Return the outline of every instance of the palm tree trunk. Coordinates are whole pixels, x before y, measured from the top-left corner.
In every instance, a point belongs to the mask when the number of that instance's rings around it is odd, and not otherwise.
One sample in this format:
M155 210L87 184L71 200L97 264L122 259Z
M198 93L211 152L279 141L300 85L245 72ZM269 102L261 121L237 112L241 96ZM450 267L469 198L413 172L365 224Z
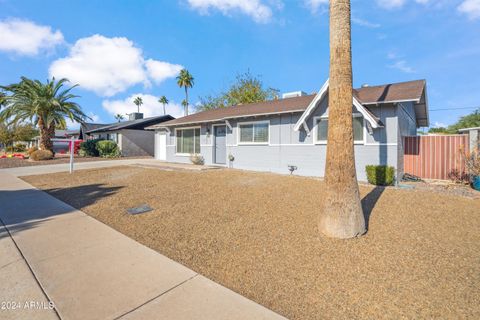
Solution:
M185 86L186 101L185 112L185 116L188 116L188 88L189 87Z
M163 112L165 116L166 114L166 112L165 103L163 103Z
M365 222L360 199L356 175L354 152L352 106L353 98L351 52L351 16L349 0L330 0L330 72L328 112L329 116L327 154L325 173L326 189L326 198L323 212L320 218L319 225L319 230L327 236L344 239L359 236L365 233Z
M53 144L51 140L51 137L50 128L46 126L46 125L43 120L44 119L40 117L37 124L40 132L40 136L39 149L42 150L49 150L53 152Z

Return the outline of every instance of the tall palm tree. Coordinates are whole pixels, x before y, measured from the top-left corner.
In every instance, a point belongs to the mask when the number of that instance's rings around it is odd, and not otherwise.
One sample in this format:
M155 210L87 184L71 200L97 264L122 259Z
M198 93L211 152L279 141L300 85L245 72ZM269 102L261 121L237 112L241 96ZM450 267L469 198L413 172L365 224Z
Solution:
M183 100L182 100L181 104L184 108L185 111L188 107L188 103L186 99L185 99Z
M55 133L56 127L66 127L65 117L72 121L81 122L88 118L82 111L79 105L71 100L79 97L70 91L78 85L75 85L65 89L64 84L69 81L63 78L57 82L54 77L44 84L38 80L31 80L22 76L20 83L0 87L8 93L4 99L6 108L0 112L0 120L9 120L15 123L26 121L32 122L37 125L40 132L40 141L39 148L43 150L49 150L53 152L53 144L51 140Z
M351 51L351 21L350 0L330 0L330 70L328 111L329 115L329 123L326 165L325 169L326 195L323 211L319 221L319 229L327 236L344 239L359 236L366 232L365 222L360 199L356 175L354 152L352 108L353 97Z
M177 83L179 87L183 87L185 90L186 99L185 97L186 104L184 107L184 115L187 116L188 114L188 88L192 88L194 84L194 79L187 69L182 69L176 79L177 79Z
M121 114L117 114L113 117L119 122L121 122L124 118L125 117Z
M166 110L165 106L169 103L169 100L165 97L167 96L161 96L159 100L157 101L163 105L163 112L165 116L166 114Z
M143 99L141 97L137 96L134 100L134 103L137 107L137 112L140 113L139 107L140 109L140 107L143 103Z

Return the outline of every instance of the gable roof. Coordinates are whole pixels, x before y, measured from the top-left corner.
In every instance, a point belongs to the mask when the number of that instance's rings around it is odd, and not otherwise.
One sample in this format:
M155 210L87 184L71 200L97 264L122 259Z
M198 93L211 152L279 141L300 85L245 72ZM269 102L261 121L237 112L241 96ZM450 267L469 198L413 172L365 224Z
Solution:
M411 81L384 85L363 87L358 89L354 89L354 94L363 104L392 103L406 101L415 101L419 102L422 97L426 83L426 80L414 80L416 81Z
M149 126L171 120L175 118L170 115L164 115L160 116L152 117L147 118L127 121L114 123L113 124L101 126L90 130L85 131L87 134L103 132L108 132L115 131L123 129L131 129L142 130Z
M326 93L328 89L328 79L320 91L316 94L307 95L289 98L227 107L209 110L200 112L152 126L146 129L164 128L172 126L223 121L230 119L254 116L300 112L305 113L308 108L314 108L316 104ZM379 119L369 109L367 105L371 104L390 103L405 101L412 101L416 103L416 109L423 104L424 114L428 123L428 114L426 101L425 84L425 80L414 81L353 89L353 104L356 108L369 122L375 128L383 126ZM421 112L420 107L417 116L417 123Z

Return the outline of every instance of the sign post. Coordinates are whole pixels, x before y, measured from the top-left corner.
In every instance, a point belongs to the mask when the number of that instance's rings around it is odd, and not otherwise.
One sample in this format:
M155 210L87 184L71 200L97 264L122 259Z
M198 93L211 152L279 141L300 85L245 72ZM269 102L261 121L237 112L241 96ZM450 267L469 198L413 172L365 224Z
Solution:
M74 157L74 152L75 146L74 148L75 140L75 139L72 135L70 143L70 174L73 173Z

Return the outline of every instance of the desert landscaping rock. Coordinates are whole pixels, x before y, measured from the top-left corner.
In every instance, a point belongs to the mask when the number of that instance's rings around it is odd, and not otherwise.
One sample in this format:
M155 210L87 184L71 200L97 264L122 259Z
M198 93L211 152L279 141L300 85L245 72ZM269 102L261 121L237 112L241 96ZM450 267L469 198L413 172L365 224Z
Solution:
M381 318L400 319L480 319L480 199L423 190L409 190L360 186L363 206L368 217L368 234L358 239L342 241L325 238L317 233L317 221L323 199L325 184L317 179L233 170L191 171L172 171L125 166L74 172L24 177L26 181L111 226L117 230L205 276L289 318L296 319L370 319ZM147 203L155 210L141 215L127 215L125 209Z

